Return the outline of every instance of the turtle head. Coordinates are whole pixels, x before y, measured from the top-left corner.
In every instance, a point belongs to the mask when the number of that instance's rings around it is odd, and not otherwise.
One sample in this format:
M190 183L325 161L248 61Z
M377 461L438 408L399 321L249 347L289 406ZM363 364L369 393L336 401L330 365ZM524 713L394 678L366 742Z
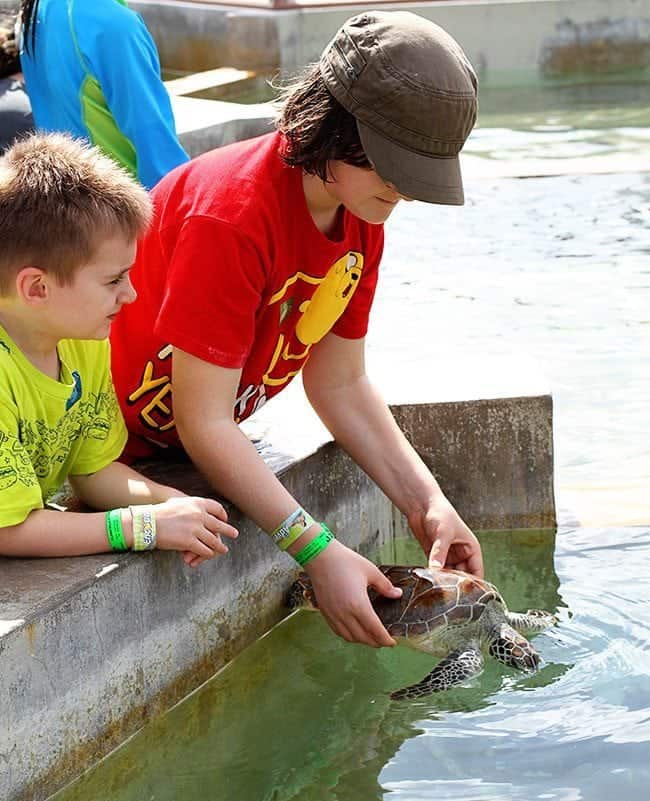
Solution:
M530 642L508 625L503 623L493 632L489 646L489 653L500 662L525 672L534 672L538 670L540 661L539 655Z
M287 596L286 603L288 608L294 610L299 608L314 609L318 609L316 598L311 581L307 573L302 572L290 588Z

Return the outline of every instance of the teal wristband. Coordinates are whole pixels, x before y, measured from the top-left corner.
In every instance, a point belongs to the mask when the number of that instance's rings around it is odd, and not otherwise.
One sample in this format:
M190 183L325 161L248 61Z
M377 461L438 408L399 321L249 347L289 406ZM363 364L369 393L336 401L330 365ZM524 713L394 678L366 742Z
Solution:
M121 517L121 509L114 509L107 512L105 516L105 523L107 536L110 547L114 551L124 551L128 550L124 536Z
M294 555L294 558L299 565L303 567L316 556L323 551L334 537L333 533L330 530L324 523L321 523L321 531L316 537L303 548Z

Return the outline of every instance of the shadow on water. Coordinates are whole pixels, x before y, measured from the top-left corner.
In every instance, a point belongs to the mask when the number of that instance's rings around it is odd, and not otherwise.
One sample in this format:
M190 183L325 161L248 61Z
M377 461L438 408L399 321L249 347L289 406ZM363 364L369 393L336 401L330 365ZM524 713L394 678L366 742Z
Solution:
M551 685L567 671L567 664L548 662L536 676L525 676L489 660L483 674L467 686L412 702L391 702L388 692L422 677L434 664L432 657L403 648L377 651L344 643L333 636L319 615L302 611L290 617L172 711L146 726L136 737L59 796L56 801L247 801L282 801L384 798L378 776L408 742L424 735L428 726L443 725L447 719L477 714L495 705L502 694L532 692ZM490 579L498 585L513 610L544 607L554 611L564 607L553 565L554 533L550 531L485 533L482 542ZM379 555L378 561L422 563L422 553L411 539L396 543Z

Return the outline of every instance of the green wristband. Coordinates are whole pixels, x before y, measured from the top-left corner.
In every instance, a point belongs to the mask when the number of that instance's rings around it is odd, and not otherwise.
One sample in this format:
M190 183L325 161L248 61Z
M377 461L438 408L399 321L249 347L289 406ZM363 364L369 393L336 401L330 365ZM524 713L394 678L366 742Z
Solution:
M106 532L109 544L113 551L124 551L128 550L124 536L121 517L122 509L114 509L106 512L105 519Z
M316 556L322 552L334 538L333 534L325 524L321 522L321 531L314 539L294 555L294 558L302 568Z

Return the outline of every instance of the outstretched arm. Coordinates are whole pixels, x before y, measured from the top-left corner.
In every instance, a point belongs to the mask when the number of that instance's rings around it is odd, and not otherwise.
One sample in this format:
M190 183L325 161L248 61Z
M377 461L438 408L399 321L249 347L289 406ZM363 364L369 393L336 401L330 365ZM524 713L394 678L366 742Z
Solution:
M305 390L315 410L336 440L378 485L407 518L411 528L431 562L438 562L444 566L465 570L479 576L484 574L479 542L447 499L435 479L400 430L385 402L371 384L365 372L364 339L349 340L330 333L313 349L303 372Z
M227 515L221 504L215 500L189 497L175 489L153 482L123 464L113 462L92 475L70 476L70 482L79 498L93 508L105 510L122 507L120 517L127 548L133 547L133 521L128 505L153 505L157 531L157 548L181 551L185 562L193 566L204 560L229 551L220 538L237 536L236 530L227 523ZM34 509L18 524L0 527L0 554L5 556L24 557L55 557L93 554L110 551L104 513L89 513L62 512L46 509Z
M267 532L271 532L300 505L280 482L233 420L233 412L241 371L213 365L175 348L173 358L174 412L179 435L190 456L215 488ZM367 592L368 585L391 598L401 594L373 564L336 540L306 565L314 585L320 608L333 630L346 640L364 643L372 646L393 645L394 641L388 634L371 607ZM319 526L312 526L287 550L291 555L300 550L318 534Z

